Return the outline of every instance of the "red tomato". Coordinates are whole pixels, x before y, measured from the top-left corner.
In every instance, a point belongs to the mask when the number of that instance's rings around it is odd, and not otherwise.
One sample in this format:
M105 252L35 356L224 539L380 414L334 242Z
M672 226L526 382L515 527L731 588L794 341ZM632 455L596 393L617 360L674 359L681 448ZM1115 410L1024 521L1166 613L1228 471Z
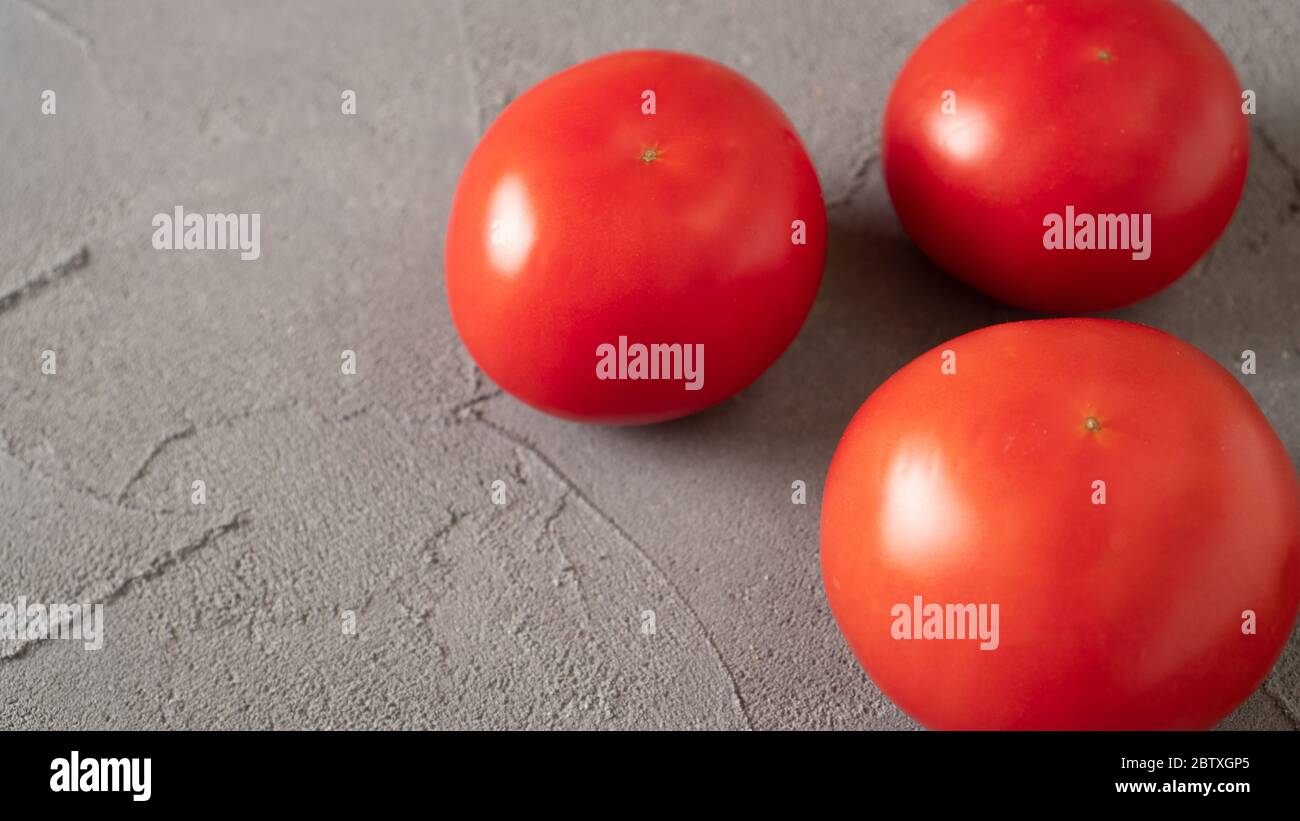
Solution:
M1049 312L1091 312L1120 306L1150 295L1180 277L1207 251L1228 223L1244 187L1250 141L1241 88L1230 63L1212 39L1193 19L1168 0L1091 0L1087 2L1045 2L1030 0L973 0L941 23L914 51L894 84L885 113L881 147L886 180L898 217L913 240L941 267L991 296L1020 307Z
M535 407L558 416L601 423L648 423L690 414L729 397L757 378L789 346L816 297L825 257L826 217L816 173L790 122L772 100L748 80L722 65L685 54L657 51L608 54L555 75L516 98L486 133L464 168L452 207L446 243L446 278L452 317L472 357L500 387Z
M917 721L930 728L1033 729L1206 728L1220 720L1259 686L1288 638L1300 598L1300 486L1287 453L1250 396L1225 369L1182 341L1145 326L1100 319L1056 319L1005 324L974 331L920 357L889 378L859 409L838 446L826 481L821 520L822 577L832 610L855 655L882 691Z

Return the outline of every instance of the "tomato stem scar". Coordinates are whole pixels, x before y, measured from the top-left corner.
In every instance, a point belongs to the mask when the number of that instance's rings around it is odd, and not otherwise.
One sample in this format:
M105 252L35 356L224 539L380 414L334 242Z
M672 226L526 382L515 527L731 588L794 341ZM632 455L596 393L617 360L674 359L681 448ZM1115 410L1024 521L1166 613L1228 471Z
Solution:
M648 165L656 160L658 156L657 148L653 147L646 148L641 156L641 160Z
M1094 432L1100 430L1101 426L1100 422L1094 416L1088 416L1084 425L1085 429Z
M1097 49L1096 55L1098 59L1104 62L1108 62L1112 57L1111 53L1106 49Z

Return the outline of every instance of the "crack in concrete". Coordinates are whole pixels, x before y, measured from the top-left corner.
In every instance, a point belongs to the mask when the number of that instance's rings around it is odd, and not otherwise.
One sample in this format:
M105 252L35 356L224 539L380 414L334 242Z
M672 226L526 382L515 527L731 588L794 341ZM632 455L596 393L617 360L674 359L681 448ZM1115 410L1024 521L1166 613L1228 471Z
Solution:
M472 60L472 51L470 47L466 17L466 12L463 0L457 0L454 4L458 42L461 48L462 64L468 91L469 100L472 107L472 113L474 128L474 135L476 139L483 131L485 112L477 91L477 79Z
M115 583L103 582L111 588L98 599L103 603L110 604L125 596L137 582L147 582L158 578L191 558L206 547L231 533L239 531L250 524L250 513L246 510L238 512L228 520L206 531L197 539L185 544L173 551L156 557L143 569Z
M834 199L826 203L826 209L829 210L849 205L857 195L865 189L871 171L877 163L880 157L878 150L870 150L854 170L844 191Z
M567 486L553 510L542 523L542 534L550 539L561 559L560 575L571 574L578 592L578 600L584 627L590 631L592 620L587 599L586 590L577 567L563 547L563 541L559 534L555 532L554 525L566 510L571 491Z
M1256 125L1254 130L1266 152L1276 160L1288 173L1293 187L1296 193L1300 195L1300 168L1286 155L1263 127Z
M680 603L702 632L707 646L727 679L731 693L732 706L747 728L753 730L753 725L733 672L723 656L709 629L687 599L644 548L611 516L602 509L565 473L546 455L525 438L483 416L480 412L471 412L470 420L480 424L493 433L527 452L566 488L565 496L571 496L611 529L622 541L626 542L645 565L649 567L663 585Z
M227 521L204 532L199 538L163 555L154 557L146 567L118 581L104 580L90 585L75 597L75 601L106 605L114 603L123 597L138 583L151 581L160 577L192 557L209 545L214 543L230 533L238 531L250 523L248 511L240 511ZM5 656L0 656L0 663L13 662L29 656L36 646L49 641L40 639L28 639L20 642L15 651Z
M1271 686L1273 678L1266 679L1261 689L1263 693L1275 703L1295 729L1300 730L1300 714L1292 704L1281 694L1274 691Z
M423 606L418 608L408 605L399 593L394 593L393 599L406 616L411 617L418 626L426 627L435 608L454 586L447 584L453 563L443 551L446 541L461 524L470 518L470 514L456 510L453 506L446 506L447 520L427 536L420 539L416 547L416 557L423 565L432 568L430 582L437 585L446 585L445 589L437 590L428 599L422 600ZM362 601L359 606L352 608L359 617L365 615L373 604L377 594L387 589L393 580L391 576L387 579L365 584ZM358 635L362 629L362 620L358 618ZM423 573L423 569L417 568L417 575Z
M83 244L74 254L37 275L0 297L0 314L7 312L26 300L39 294L55 283L74 272L87 268L89 261L88 247Z
M1189 276L1207 276L1212 272L1217 251L1220 243L1216 242L1194 266L1189 273Z
M175 509L140 507L126 502L130 490L147 472L150 466L169 445L215 428L236 426L255 417L276 415L301 410L301 404L297 399L288 402L259 408L255 407L224 416L218 416L199 424L191 423L184 429L169 435L153 447L148 455L115 496L86 485L54 476L40 469L35 463L23 458L7 435L0 435L0 441L4 446L1 452L26 472L38 477L59 489L79 496L99 506L118 511L163 516L175 513ZM336 417L317 411L316 415L325 423L344 423L370 410L371 404Z
M550 534L554 524L564 512L567 507L567 501L571 491L567 487L558 500L554 510L545 519L542 524L542 529L543 533Z
M94 43L90 37L55 12L30 0L17 0L18 4L27 8L35 18L57 31L60 35L72 40L84 51L88 54Z
M197 427L191 422L183 429L168 435L155 445L134 472L123 484L116 497L116 503L120 506L124 503L132 487L145 476L153 462L173 443L192 437L197 433Z
M7 436L3 436L3 454L27 473L44 481L58 489L78 496L97 506L109 509L114 512L123 512L155 516L164 515L171 511L139 507L116 502L112 497L89 486L59 478L43 471L35 463L22 458L12 442Z
M57 34L73 42L82 53L94 85L102 97L107 97L93 49L95 44L91 37L57 13L31 0L15 0L16 4L28 10L32 17L48 27Z
M474 396L453 406L446 412L445 416L449 417L453 417L461 421L466 421L466 413L481 404L502 396L504 393L503 389L498 388L488 393Z
M434 546L440 547L446 538L468 517L468 513L457 511L454 507L449 505L445 508L448 514L449 518L447 523L435 531L431 536L431 540Z
M451 563L447 558L444 551L447 539L458 529L462 522L469 518L467 513L459 512L451 506L446 506L446 511L449 517L446 523L437 528L430 536L422 540L419 552L420 556L428 556L426 563L436 566L436 576L440 580L445 579L450 570Z
M344 413L339 417L331 419L330 421L341 423L349 422L366 414L372 409L374 403L367 403L367 404Z
M1285 213L1276 225L1266 226L1258 237L1250 241L1251 250L1256 251L1269 243L1277 227L1286 223L1288 218L1293 218L1300 213L1300 169L1261 125L1255 124L1252 128L1252 132L1264 150L1265 154L1274 160L1288 176L1291 187L1290 196L1284 205Z
M41 479L58 489L85 499L92 504L118 512L150 515L156 517L176 514L177 510L170 507L159 508L138 506L128 502L131 490L146 476L155 461L173 444L196 436L216 428L236 426L257 417L278 415L296 411L313 414L326 424L344 424L370 412L374 407L373 402L334 417L324 412L306 410L297 399L284 403L258 408L250 408L230 415L220 416L198 423L191 422L184 428L169 434L153 446L134 472L125 480L116 494L110 494L81 483L52 475L42 470L33 462L22 457L11 439L0 433L0 454L10 459L25 472Z

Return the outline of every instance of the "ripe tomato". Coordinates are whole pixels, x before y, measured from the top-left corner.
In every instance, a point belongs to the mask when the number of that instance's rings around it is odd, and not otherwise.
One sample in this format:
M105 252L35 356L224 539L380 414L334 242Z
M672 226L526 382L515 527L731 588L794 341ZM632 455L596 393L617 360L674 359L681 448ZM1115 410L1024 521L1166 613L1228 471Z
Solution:
M1004 324L966 334L918 358L888 379L859 409L838 446L826 481L821 520L822 577L832 610L851 647L871 678L899 707L929 728L1204 728L1215 724L1258 687L1287 641L1300 599L1300 486L1287 453L1250 396L1222 367L1175 337L1143 326L1101 319L1056 319ZM984 605L983 613L956 609L949 629L949 606ZM971 638L982 615L988 640ZM943 609L942 623L930 621L934 604Z
M1189 16L1168 0L1091 0L1085 3L1032 0L972 0L941 23L915 50L897 78L885 111L881 152L888 189L903 227L932 260L965 282L1015 306L1049 312L1091 312L1120 306L1152 294L1180 277L1206 252L1227 225L1243 190L1250 140L1241 89L1230 63L1208 34ZM1098 217L1106 218L1104 251ZM1110 218L1127 214L1123 227Z
M552 76L517 98L488 130L465 167L453 202L446 242L446 279L452 316L466 346L481 368L502 388L537 408L562 417L602 423L646 423L683 416L723 400L751 383L783 352L799 330L815 298L825 258L826 216L817 175L789 120L759 88L723 65L685 54L639 50L603 56Z

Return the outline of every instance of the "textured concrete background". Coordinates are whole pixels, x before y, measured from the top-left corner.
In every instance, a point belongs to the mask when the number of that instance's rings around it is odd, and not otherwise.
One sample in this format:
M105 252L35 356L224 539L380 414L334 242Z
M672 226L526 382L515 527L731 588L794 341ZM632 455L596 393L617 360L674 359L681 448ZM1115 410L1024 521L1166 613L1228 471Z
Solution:
M875 160L882 103L903 58L954 2L381 2L0 2L0 601L106 601L106 646L96 654L72 642L0 643L0 728L528 727L911 728L859 669L831 620L821 589L817 542L820 483L841 430L867 393L910 358L957 333L1022 316L951 281L911 247L894 220ZM441 236L457 174L478 136L510 98L554 71L609 50L649 45L709 55L744 72L777 98L800 130L821 174L833 222L827 275L807 326L782 361L745 393L700 417L644 429L595 429L545 418L494 390L465 356L448 317L441 272ZM1300 11L1292 0L1188 3L1259 96L1247 191L1228 234L1196 269L1166 293L1113 315L1165 327L1230 366L1245 347L1259 352L1259 375L1242 378L1295 456L1300 455L1300 102ZM151 217L180 205L189 210L262 213L262 259L241 263L235 253L153 251ZM1294 640L1272 677L1224 726L1286 728L1300 722L1300 649ZM490 505L488 485L508 482L509 505ZM340 114L341 90L357 90L358 115ZM358 375L340 374L341 350L358 352ZM208 505L188 503L193 479L207 481ZM790 483L808 481L808 505L791 505ZM42 90L57 91L57 115L40 115ZM357 635L343 636L340 611L357 612ZM40 374L44 349L57 351L57 375ZM655 610L657 634L640 633L644 610Z

